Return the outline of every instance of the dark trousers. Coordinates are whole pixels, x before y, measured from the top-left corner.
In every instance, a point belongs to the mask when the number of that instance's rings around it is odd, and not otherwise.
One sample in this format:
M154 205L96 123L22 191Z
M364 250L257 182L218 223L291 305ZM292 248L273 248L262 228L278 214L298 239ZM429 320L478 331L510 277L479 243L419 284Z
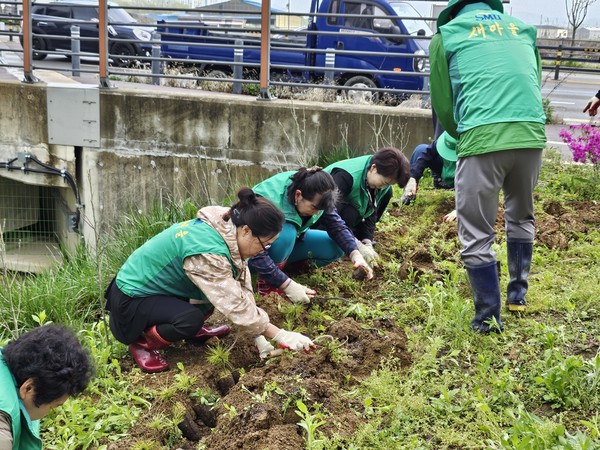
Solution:
M167 295L156 295L144 297L130 297L121 291L113 279L105 294L107 302L107 309L110 313L110 319L109 323L111 331L117 340L125 344L131 344L141 335L143 331L155 325L161 337L170 342L191 338L195 336L212 310L210 303L198 305L191 305L188 299Z

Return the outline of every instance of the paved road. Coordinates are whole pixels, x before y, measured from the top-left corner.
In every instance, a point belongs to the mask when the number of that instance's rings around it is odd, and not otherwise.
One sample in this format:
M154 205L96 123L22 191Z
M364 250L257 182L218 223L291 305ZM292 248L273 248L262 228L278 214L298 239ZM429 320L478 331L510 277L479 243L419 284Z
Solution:
M550 99L551 105L554 109L554 114L555 120L560 124L550 125L546 126L546 131L549 145L556 147L563 155L570 158L570 152L567 147L558 136L561 129L571 124L590 123L600 124L600 119L591 119L587 114L582 111L587 102L600 88L600 75L594 74L569 73L565 71L561 71L559 81L554 80L553 73L549 74L545 74L542 89L543 96Z

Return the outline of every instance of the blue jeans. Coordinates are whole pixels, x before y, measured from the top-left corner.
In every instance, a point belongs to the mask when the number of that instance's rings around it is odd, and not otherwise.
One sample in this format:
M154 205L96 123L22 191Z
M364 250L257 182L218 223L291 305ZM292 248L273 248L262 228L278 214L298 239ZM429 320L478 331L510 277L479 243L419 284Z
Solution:
M273 243L269 251L269 255L274 262L278 264L287 260L287 264L308 259L317 267L321 267L329 264L339 259L343 256L344 252L329 236L326 231L311 229L307 230L299 239L297 236L297 230L295 226L289 223L285 223L279 236Z

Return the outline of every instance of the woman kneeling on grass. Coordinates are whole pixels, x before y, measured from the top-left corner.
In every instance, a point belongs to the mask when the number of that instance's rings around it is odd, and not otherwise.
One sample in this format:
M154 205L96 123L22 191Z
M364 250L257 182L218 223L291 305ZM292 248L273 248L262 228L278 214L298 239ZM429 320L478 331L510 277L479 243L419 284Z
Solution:
M231 207L209 206L199 210L196 219L175 224L146 242L129 257L106 291L107 308L110 312L110 328L116 339L129 346L129 350L142 370L151 373L167 370L170 366L158 351L177 341L186 339L193 344L202 344L212 336L224 336L231 330L225 325L210 330L202 325L215 308L225 315L230 321L256 335L255 341L261 356L265 356L274 348L265 338L274 339L280 346L296 351L303 349L308 352L314 345L309 338L298 333L285 331L271 324L267 313L256 306L246 259L265 251L278 236L284 223L284 216L272 202L258 196L249 188L243 188L238 192L239 202Z
M259 275L257 292L263 296L273 292L285 295L294 303L309 303L311 297L317 295L315 291L292 280L281 270L300 269L312 263L318 267L322 267L339 259L345 254L349 256L355 268L362 268L368 279L373 278L373 272L358 249L354 236L335 208L337 196L337 187L331 175L318 167L302 168L295 172L284 172L273 176L253 187L256 193L273 201L284 213L286 222L279 236L268 251L253 257L250 261L251 266ZM309 228L320 219L324 230L315 230Z

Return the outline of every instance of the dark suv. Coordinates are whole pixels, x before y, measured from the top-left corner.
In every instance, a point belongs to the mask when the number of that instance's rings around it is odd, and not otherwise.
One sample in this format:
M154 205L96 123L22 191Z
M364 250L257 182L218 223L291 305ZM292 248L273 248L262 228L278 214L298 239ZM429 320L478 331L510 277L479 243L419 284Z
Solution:
M71 39L64 39L71 36L71 26L76 25L80 27L80 38L94 38L90 40L80 39L80 51L88 53L99 53L99 23L98 2L94 0L73 0L47 3L32 6L32 37L33 59L40 60L47 56L43 51L62 51L71 52ZM151 52L151 45L147 42L151 40L152 28L140 26L136 20L126 11L109 1L108 20L109 51L113 65L122 67L131 65L135 60L124 58L118 58L117 55L130 56L149 56ZM131 40L136 42L128 42L114 41L115 38ZM47 36L57 36L56 39Z

